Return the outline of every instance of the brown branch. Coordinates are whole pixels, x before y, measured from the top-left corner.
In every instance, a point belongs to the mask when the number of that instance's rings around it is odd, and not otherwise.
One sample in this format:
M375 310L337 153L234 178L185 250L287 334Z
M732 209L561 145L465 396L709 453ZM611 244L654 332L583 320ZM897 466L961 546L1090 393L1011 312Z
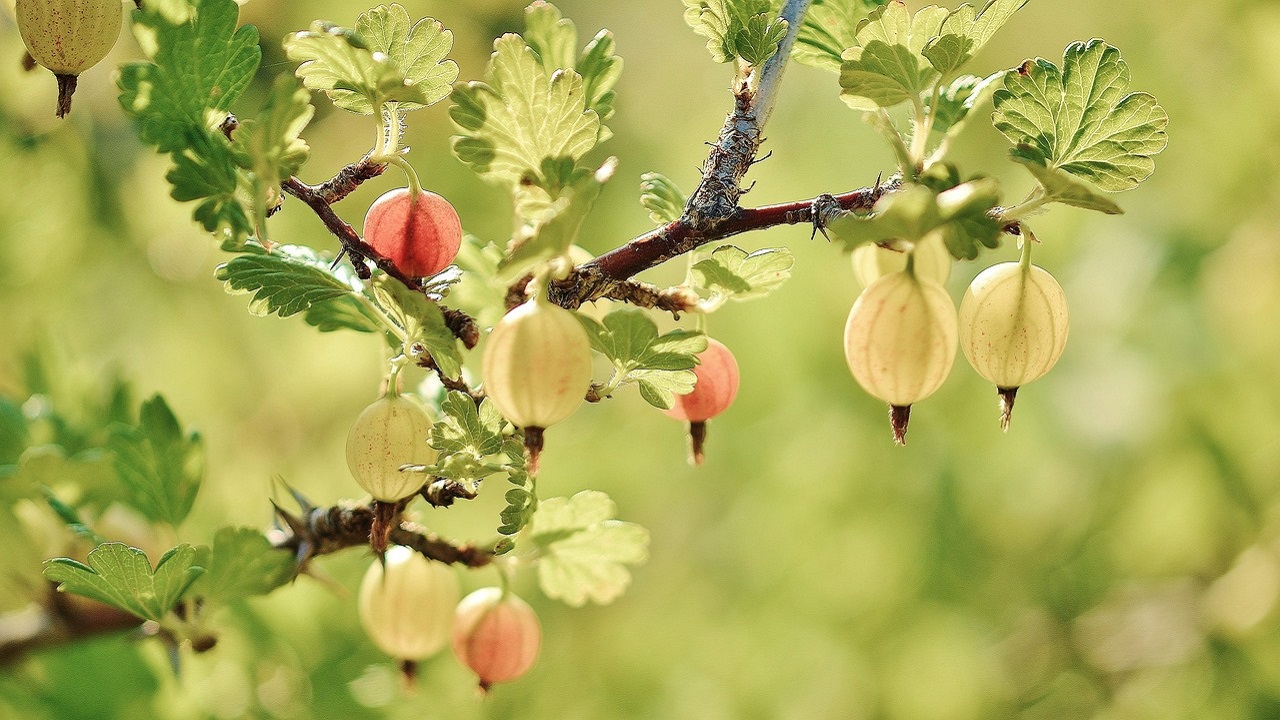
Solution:
M312 190L329 204L335 203L343 199L366 181L380 176L388 167L386 163L373 163L367 154L357 162L345 166L329 180L317 186L310 186Z
M896 190L900 185L900 179L895 177L876 185L834 195L823 194L811 199L754 208L738 209L731 215L718 222L709 230L697 230L685 217L655 229L574 269L565 279L552 283L549 290L551 300L566 308L575 309L584 302L614 296L620 282L690 251L704 244L747 232L781 225L812 224L820 230L835 209L846 211L870 209L883 194Z

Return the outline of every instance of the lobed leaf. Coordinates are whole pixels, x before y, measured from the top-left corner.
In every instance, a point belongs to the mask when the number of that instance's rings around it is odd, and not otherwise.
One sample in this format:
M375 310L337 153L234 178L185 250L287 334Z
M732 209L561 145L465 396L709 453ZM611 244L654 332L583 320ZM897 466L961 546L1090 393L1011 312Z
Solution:
M296 571L295 560L289 551L274 547L260 531L246 527L222 527L215 533L212 548L199 548L203 557L198 558L198 563L207 569L191 592L203 598L206 603L228 603L254 596L266 594L292 580Z
M535 265L553 258L566 255L578 236L583 222L599 196L604 184L614 175L618 159L610 157L593 173L580 168L568 186L559 192L559 198L524 227L521 235L513 240L504 259L497 266L496 279L502 283L510 283L525 274ZM526 208L526 216L534 213Z
M669 223L678 220L682 214L686 199L678 187L669 179L660 173L650 172L641 175L641 191L640 202L654 222Z
M979 12L973 6L966 3L950 13L944 21L936 37L930 39L922 49L922 53L943 77L950 77L969 61L1012 16L1026 4L1029 0L989 0Z
M763 0L684 0L686 6L685 21L696 33L708 38L707 48L715 62L724 63L740 59L748 65L761 65L777 52L778 43L786 34L787 22L779 17L780 3Z
M977 256L979 246L997 247L1002 229L1000 223L990 215L999 202L999 188L995 179L981 178L958 184L946 189L940 189L922 184L911 184L880 198L869 216L847 213L831 221L827 227L829 233L851 250L862 244L895 240L919 242L932 233L940 233L952 255L959 259L971 259Z
M308 30L290 34L283 42L287 57L301 63L295 72L309 90L325 92L336 106L355 113L368 115L387 103L395 103L399 110L412 110L438 102L447 96L458 74L457 64L445 58L453 46L453 34L431 17L412 24L406 10L397 4L379 6L360 15L354 30L318 20Z
M58 584L60 590L85 596L113 606L147 620L159 621L173 608L205 569L194 564L196 552L192 545L182 544L164 553L153 570L145 552L120 543L111 542L100 545L88 553L87 565L64 557L46 561L44 574L47 579Z
M763 297L779 287L789 278L794 261L793 253L784 248L766 248L750 253L731 244L724 244L709 250L700 248L695 254L691 268L694 281L701 287L730 299L741 301Z
M615 375L611 383L615 387L627 384L637 384L645 400L664 409L669 408L674 400L671 394L691 392L695 377L691 370L697 365L696 354L706 349L706 336L702 333L678 329L659 336L655 322L644 311L634 308L624 308L608 314L601 323L582 315L577 316L586 330L593 349L602 354L613 364Z
M866 110L891 107L909 100L918 101L920 94L938 80L939 74L921 53L926 42L936 35L947 14L945 9L929 5L912 16L901 2L891 2L872 11L857 29L854 45L843 52L840 76L843 100L855 109Z
M1034 165L1062 170L1105 191L1117 192L1134 188L1154 171L1154 157L1167 145L1168 114L1149 93L1127 93L1130 79L1129 71L1118 50L1099 39L1069 44L1065 52L1062 69L1044 59L1029 61L1005 77L1004 87L995 93L993 123L1015 146L1011 153L1014 159L1029 167Z
M570 498L550 498L541 502L530 524L530 536L541 552L538 562L538 575L541 588L547 596L577 607L589 601L607 605L623 594L631 579L627 565L642 563L648 558L648 532L638 525L615 520L616 506L607 494L596 491L582 491Z
M427 350L441 372L449 378L460 378L463 360L458 345L457 338L447 324L440 306L432 299L420 292L412 291L397 280L381 275L373 281L372 288L376 300L401 328L407 337L404 343L406 347L414 343L421 343ZM457 282L457 276L451 276L452 281Z
M249 311L256 315L276 314L284 318L303 312L307 322L323 331L331 331L343 328L364 332L380 332L384 327L369 308L362 294L363 283L345 268L334 268L329 261L307 246L275 245L271 250L244 254L218 266L215 274L229 293L252 293Z
M866 19L869 13L890 0L814 0L798 33L792 52L792 58L801 63L840 73L843 52L856 44L856 31L859 24Z
M106 446L113 454L116 473L126 490L131 505L152 520L178 526L190 511L203 479L205 464L203 440L197 432L184 433L181 426L162 396L156 395L142 404L138 427L115 423L109 430Z
M443 454L469 453L479 458L501 452L503 440L502 433L505 421L492 402L487 399L478 407L471 397L462 392L450 391L440 406L442 418L432 426L430 445Z

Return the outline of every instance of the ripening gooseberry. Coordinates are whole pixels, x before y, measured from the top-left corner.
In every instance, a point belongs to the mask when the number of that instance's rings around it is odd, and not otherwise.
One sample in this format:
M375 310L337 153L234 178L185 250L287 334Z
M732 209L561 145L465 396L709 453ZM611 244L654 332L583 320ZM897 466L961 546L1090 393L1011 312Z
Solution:
M959 312L959 335L961 348L972 367L983 377L996 385L1001 399L1001 426L1007 432L1017 388L1046 374L1058 360L1064 350L1069 330L1068 306L1064 291L1050 273L1030 263L1029 256L1026 262L1006 262L989 267L977 276L966 291Z
M122 8L120 0L17 0L14 10L19 31L30 57L37 63L53 72L58 82L59 92L56 115L63 118L70 110L72 97L77 83L77 76L103 59L116 43L121 28Z
M369 208L364 223L364 240L380 254L390 259L399 270L409 277L423 277L433 275L445 269L457 257L462 239L461 221L452 205L440 195L427 191L420 191L414 201L408 188L399 188L383 193Z
M542 431L568 418L580 406L591 383L592 363L590 343L585 330L571 312L538 297L527 302L507 313L493 328L483 353L481 373L486 393L503 416L524 430L526 444L530 453L530 472L536 472L542 441Z
M724 412L733 403L739 388L739 369L735 357L727 347L713 338L708 338L707 348L696 356L700 362L693 370L696 378L693 390L686 394L676 396L672 407L664 411L668 416L689 422L691 442L691 458L694 464L701 464L704 458L703 448L706 435L706 421Z
M910 252L895 251L873 243L858 246L852 253L852 264L857 281L865 288L881 276L894 272L905 270L909 254L913 254L914 271L922 277L931 279L944 285L950 277L953 259L940 234L933 233L916 243Z
M384 652L398 659L408 661L424 659L441 650L449 641L454 612L460 593L456 573L445 564L428 559L410 548L396 545L389 548L385 555L385 565L375 560L364 575L359 591L358 607L361 624L376 646Z
M437 453L427 442L432 425L431 419L419 405L399 395L386 395L366 407L355 420L347 436L346 455L349 469L360 486L378 501L393 503L417 492L425 482L423 476L413 472L400 472L403 465L425 465L434 462Z
M846 360L855 379L870 394L888 403L895 442L904 444L911 405L935 392L945 380L953 364L957 341L957 322L955 306L942 285L906 270L882 276L858 296L848 317L844 337Z
M526 673L536 661L541 641L541 628L536 614L526 602L511 592L504 592L498 587L487 587L472 592L458 604L454 620L452 645L456 656L478 676L480 689L487 691L495 683L517 679Z

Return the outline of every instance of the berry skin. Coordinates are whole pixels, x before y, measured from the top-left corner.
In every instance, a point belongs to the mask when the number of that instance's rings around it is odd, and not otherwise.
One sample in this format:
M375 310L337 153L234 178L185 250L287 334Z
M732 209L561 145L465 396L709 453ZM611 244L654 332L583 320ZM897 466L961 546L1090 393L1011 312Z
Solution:
M910 406L934 393L945 380L954 362L958 332L955 306L943 286L929 279L922 279L908 270L884 275L860 294L848 316L844 338L846 358L854 378L870 394L888 403L896 443L904 445Z
M906 269L908 253L888 249L875 244L864 244L855 249L852 254L852 263L856 279L865 288L881 276ZM916 244L913 250L915 272L922 277L931 279L944 285L950 277L953 259L940 235L931 234Z
M1069 329L1068 307L1065 293L1052 275L1028 261L1024 264L1019 262L1001 263L988 268L975 278L966 292L959 311L959 333L960 345L971 366L983 377L996 385L1001 398L1002 413L1001 426L1007 431L1017 389L1047 373L1059 359L1066 345Z
M423 465L434 462L437 452L426 443L433 423L424 410L413 402L399 395L382 397L365 408L356 419L349 432L346 444L346 455L349 468L356 481L378 501L392 503L416 493L424 483L423 475L411 472L401 472L400 468L407 464Z
M55 74L60 87L56 116L63 117L69 112L78 75L102 60L112 49L120 32L122 13L121 0L17 0L14 10L20 34L31 58Z
M493 684L514 680L524 675L535 663L541 645L541 628L536 614L524 600L509 592L504 595L499 587L486 587L471 593L458 604L454 620L452 646L457 657L478 676L480 688L487 692Z
M431 656L443 648L449 641L454 609L460 595L456 573L445 564L429 560L410 548L393 545L385 554L385 567L375 559L365 574L359 590L358 607L361 624L376 646L385 653L402 660L418 660Z
M364 240L378 253L390 259L401 272L410 277L424 277L434 275L445 269L457 256L462 241L462 232L460 220L453 206L440 195L427 191L420 192L414 202L407 187L386 192L374 202L368 211L364 223Z
M736 398L740 382L738 365L731 351L717 340L709 338L707 349L697 355L700 362L694 369L696 379L694 387L690 393L676 396L674 405L664 412L670 417L691 422L703 422L724 412Z
M531 300L508 312L493 328L483 353L481 373L486 393L503 416L524 430L531 461L530 472L536 472L543 430L568 418L580 406L591 383L592 363L590 344L586 331L571 312L543 300Z

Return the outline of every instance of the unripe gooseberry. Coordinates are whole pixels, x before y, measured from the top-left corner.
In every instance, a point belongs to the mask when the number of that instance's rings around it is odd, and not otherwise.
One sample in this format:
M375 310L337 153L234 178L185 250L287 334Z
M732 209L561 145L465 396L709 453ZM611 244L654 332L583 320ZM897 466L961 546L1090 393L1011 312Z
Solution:
M99 62L110 52L120 33L122 13L121 0L17 0L14 10L20 34L31 58L55 74L60 87L56 115L63 118L70 110L72 96L76 87L78 75Z
M481 373L486 393L503 416L525 431L526 444L530 451L532 473L536 471L542 431L568 418L580 406L591 383L592 363L590 343L585 330L571 312L540 298L527 302L507 313L493 328L483 353Z
M706 434L706 421L724 412L736 398L740 381L738 364L731 351L723 343L709 337L707 348L696 356L700 362L693 370L696 378L693 390L686 394L676 396L672 407L664 411L668 416L689 422L692 445L691 458L694 464L701 464Z
M954 362L957 342L957 322L955 306L944 288L938 282L920 277L909 270L887 274L875 281L858 296L848 317L844 337L846 360L855 379L870 394L888 403L895 441L904 445L911 404L930 396L943 384Z
M364 240L380 254L390 259L399 270L410 277L423 277L433 275L445 269L456 257L460 249L462 234L460 219L452 205L440 195L427 191L419 191L415 201L408 188L398 188L385 193L376 200L368 210L364 223Z
M1028 262L1005 262L987 268L973 280L963 298L959 313L959 335L961 348L972 367L983 377L996 385L1001 399L1001 426L1007 431L1017 389L1047 373L1056 363L1064 350L1069 330L1068 306L1065 293L1052 274Z
M859 246L852 252L852 264L856 279L864 288L870 286L877 278L890 273L905 270L909 254L913 254L914 270L921 277L931 279L944 285L950 277L953 259L940 234L930 234L918 242L910 252L897 251L872 243Z
M454 619L452 646L457 657L478 676L480 689L487 691L494 683L514 680L525 674L535 662L540 648L541 638L540 624L534 611L524 600L509 591L505 593L498 587L487 587L472 592L458 604Z
M449 641L455 607L460 595L458 580L454 571L445 564L430 560L408 547L392 545L385 554L385 565L375 560L364 575L359 591L358 608L361 624L376 646L385 653L402 660L419 660L431 656L443 648Z
M348 434L346 445L346 455L349 468L356 481L378 501L392 503L414 494L424 485L424 476L413 472L400 472L403 465L425 465L434 462L437 453L427 442L432 425L431 419L419 405L399 395L387 395L367 406L357 417Z

